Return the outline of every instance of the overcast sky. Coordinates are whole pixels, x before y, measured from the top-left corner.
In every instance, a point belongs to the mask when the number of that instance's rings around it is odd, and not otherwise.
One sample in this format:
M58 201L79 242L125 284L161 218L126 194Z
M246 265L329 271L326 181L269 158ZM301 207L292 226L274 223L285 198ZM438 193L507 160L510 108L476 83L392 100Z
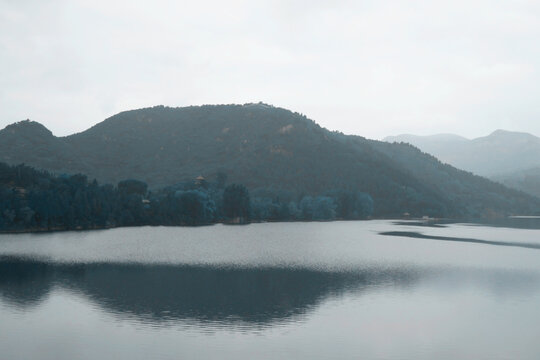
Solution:
M300 112L329 129L376 138L403 133L427 134L449 132L471 137L486 135L498 128L530 132L540 136L540 2L512 0L392 1L252 1L152 1L0 0L0 127L27 118L42 123L59 136L81 131L120 111L156 105L181 106L201 104L263 102Z

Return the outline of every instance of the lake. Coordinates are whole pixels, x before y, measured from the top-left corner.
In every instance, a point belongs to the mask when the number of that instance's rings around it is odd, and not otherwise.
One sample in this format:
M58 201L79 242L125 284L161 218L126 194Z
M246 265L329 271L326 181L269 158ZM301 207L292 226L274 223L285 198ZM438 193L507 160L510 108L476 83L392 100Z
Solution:
M429 226L411 221L382 220L309 223L267 223L236 226L122 228L98 231L0 235L0 358L7 359L430 359L540 359L540 219L511 219L502 224L481 225L458 223Z

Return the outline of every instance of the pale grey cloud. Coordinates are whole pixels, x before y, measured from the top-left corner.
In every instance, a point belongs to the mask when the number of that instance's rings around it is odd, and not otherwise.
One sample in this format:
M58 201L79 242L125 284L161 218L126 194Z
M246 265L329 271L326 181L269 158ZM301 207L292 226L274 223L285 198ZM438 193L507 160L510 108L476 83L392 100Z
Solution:
M497 128L526 131L540 135L539 75L540 47L536 44L540 34L540 5L535 1L283 1L95 1L54 0L50 1L0 1L0 120L0 126L25 118L42 122L56 134L63 135L82 130L122 110L162 104L173 106L212 103L238 103L263 101L304 113L328 128L375 138L403 132L420 133L453 132L471 137L485 134Z

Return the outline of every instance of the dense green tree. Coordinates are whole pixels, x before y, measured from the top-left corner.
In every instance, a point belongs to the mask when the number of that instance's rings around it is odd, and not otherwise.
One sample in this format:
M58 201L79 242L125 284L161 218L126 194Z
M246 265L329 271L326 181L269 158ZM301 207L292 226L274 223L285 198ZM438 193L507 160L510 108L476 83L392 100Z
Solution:
M238 218L242 221L249 221L250 217L250 198L249 193L247 189L244 185L236 184L232 184L227 186L224 190L223 195L223 206L224 216L230 219Z
M178 209L182 222L188 225L208 224L215 220L216 208L214 201L209 196L207 192L199 190L190 190L186 191L178 191L175 195L179 202Z

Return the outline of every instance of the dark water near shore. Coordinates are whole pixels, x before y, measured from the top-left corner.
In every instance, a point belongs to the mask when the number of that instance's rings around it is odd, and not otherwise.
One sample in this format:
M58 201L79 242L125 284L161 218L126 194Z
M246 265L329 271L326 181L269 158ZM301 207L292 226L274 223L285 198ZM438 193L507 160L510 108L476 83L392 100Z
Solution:
M533 225L511 228L512 222L498 226L459 224L424 226L420 223L383 221L356 222L255 224L246 226L214 226L198 228L127 228L101 231L34 234L0 235L0 346L2 359L401 359L540 359L540 232L534 225L539 219L526 219Z

